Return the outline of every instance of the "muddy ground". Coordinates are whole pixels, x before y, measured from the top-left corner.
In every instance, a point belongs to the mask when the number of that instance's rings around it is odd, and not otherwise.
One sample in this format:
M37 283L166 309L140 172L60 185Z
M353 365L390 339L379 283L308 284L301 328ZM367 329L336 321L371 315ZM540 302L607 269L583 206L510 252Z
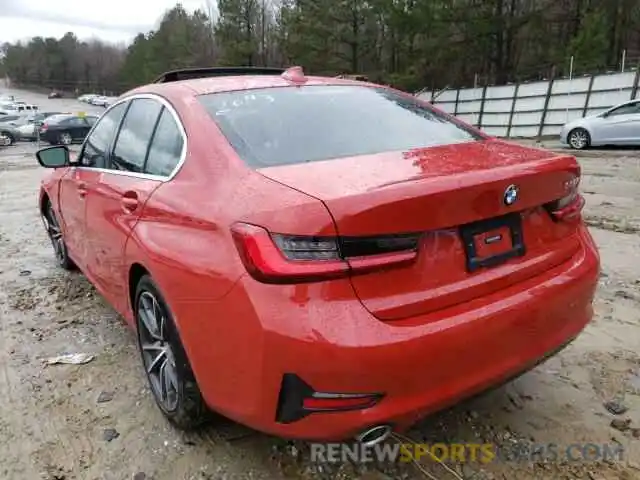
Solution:
M586 218L601 250L603 269L595 307L596 317L577 341L563 352L512 383L432 417L408 433L414 441L476 443L491 442L507 449L533 443L621 445L625 451L621 458L580 462L559 461L507 462L443 466L425 459L420 468L412 464L368 466L311 464L308 445L271 438L223 420L194 434L183 434L170 427L154 405L141 368L132 333L80 274L63 272L55 267L52 251L38 217L36 199L39 181L45 172L36 166L33 145L24 144L0 150L0 480L22 480L223 479L343 478L348 479L428 478L447 479L632 479L640 477L640 152L632 150L589 151L579 157L585 173L582 189L587 199ZM45 358L74 351L96 355L89 364L44 366ZM15 92L27 101L36 101L43 108L86 109L74 102ZM603 404L613 399L629 410L614 416Z

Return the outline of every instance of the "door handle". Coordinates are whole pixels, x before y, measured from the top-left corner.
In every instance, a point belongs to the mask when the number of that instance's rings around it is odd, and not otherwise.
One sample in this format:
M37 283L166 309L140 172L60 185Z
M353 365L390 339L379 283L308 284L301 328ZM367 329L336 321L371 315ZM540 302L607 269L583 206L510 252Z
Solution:
M122 207L125 212L130 213L136 210L139 205L139 201L137 193L130 191L126 191L123 195L121 199L121 203Z

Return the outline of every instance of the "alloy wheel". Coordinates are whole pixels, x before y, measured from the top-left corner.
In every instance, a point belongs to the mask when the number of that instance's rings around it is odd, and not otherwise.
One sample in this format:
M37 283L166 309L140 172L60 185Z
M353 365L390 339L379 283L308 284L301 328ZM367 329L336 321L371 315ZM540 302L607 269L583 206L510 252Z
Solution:
M138 298L137 312L138 320L138 328L144 366L153 392L162 409L168 412L173 412L178 406L178 395L180 382L176 365L176 359L170 342L166 315L155 296L150 291L143 291Z
M570 135L569 142L572 147L576 149L582 149L586 147L589 141L587 132L581 129L572 131Z
M66 247L62 236L62 232L56 218L52 205L49 205L43 219L47 233L53 246L57 261L61 264L65 261L66 255Z
M13 137L8 134L4 132L0 132L0 145L3 146L8 146L12 145L14 141Z
M66 132L60 135L60 143L62 143L64 145L70 145L72 142L72 138L70 134Z

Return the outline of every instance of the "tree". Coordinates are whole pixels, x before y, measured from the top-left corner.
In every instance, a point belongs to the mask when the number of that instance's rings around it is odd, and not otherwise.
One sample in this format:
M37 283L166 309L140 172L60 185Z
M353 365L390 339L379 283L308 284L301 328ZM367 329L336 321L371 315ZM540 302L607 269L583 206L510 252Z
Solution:
M425 87L429 88L530 80L548 76L552 68L559 74L567 74L570 55L574 56L575 69L582 73L618 69L622 51L626 50L627 63L637 64L640 56L640 2L636 0L217 0L205 0L205 11L188 12L179 3L165 13L157 29L137 35L127 48L96 41L81 42L71 32L59 39L36 37L27 42L4 45L1 68L15 83L33 86L119 92L150 81L165 71L182 67L216 65L302 65L309 73L334 75L344 73L365 74L373 80L413 91Z
M259 39L260 25L264 11L259 0L218 0L218 7L219 18L215 28L215 37L218 43L223 46L222 50L221 63L231 65L242 65L251 66L256 64L258 60L258 50L261 43Z

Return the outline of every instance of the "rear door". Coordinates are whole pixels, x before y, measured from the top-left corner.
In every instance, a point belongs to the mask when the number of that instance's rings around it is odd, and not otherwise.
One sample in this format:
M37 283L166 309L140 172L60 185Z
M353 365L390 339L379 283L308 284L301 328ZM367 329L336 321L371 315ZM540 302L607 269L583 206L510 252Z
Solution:
M145 203L151 194L163 181L164 177L145 174L145 168L150 142L164 106L159 99L144 97L131 100L113 144L107 168L103 170L87 185L88 193L86 216L87 241L89 248L91 271L93 279L109 299L119 306L126 300L126 267L122 262L125 243L140 215Z
M602 117L599 123L594 130L594 140L598 143L625 144L632 143L640 138L640 101L623 105L609 112L606 117Z
M77 117L77 127L75 133L75 139L79 140L83 140L87 135L91 129L96 120L89 122L89 117Z
M68 132L71 136L74 141L84 140L88 131L86 122L82 118L78 117L72 117L62 122L64 130Z
M111 145L124 111L125 104L114 108L103 117L83 146L78 159L79 166L70 168L67 174L60 180L59 199L65 230L65 240L73 258L82 269L90 275L92 270L88 253L88 244L86 240L86 227L85 222L88 191L88 185L93 184L107 165L107 161Z

